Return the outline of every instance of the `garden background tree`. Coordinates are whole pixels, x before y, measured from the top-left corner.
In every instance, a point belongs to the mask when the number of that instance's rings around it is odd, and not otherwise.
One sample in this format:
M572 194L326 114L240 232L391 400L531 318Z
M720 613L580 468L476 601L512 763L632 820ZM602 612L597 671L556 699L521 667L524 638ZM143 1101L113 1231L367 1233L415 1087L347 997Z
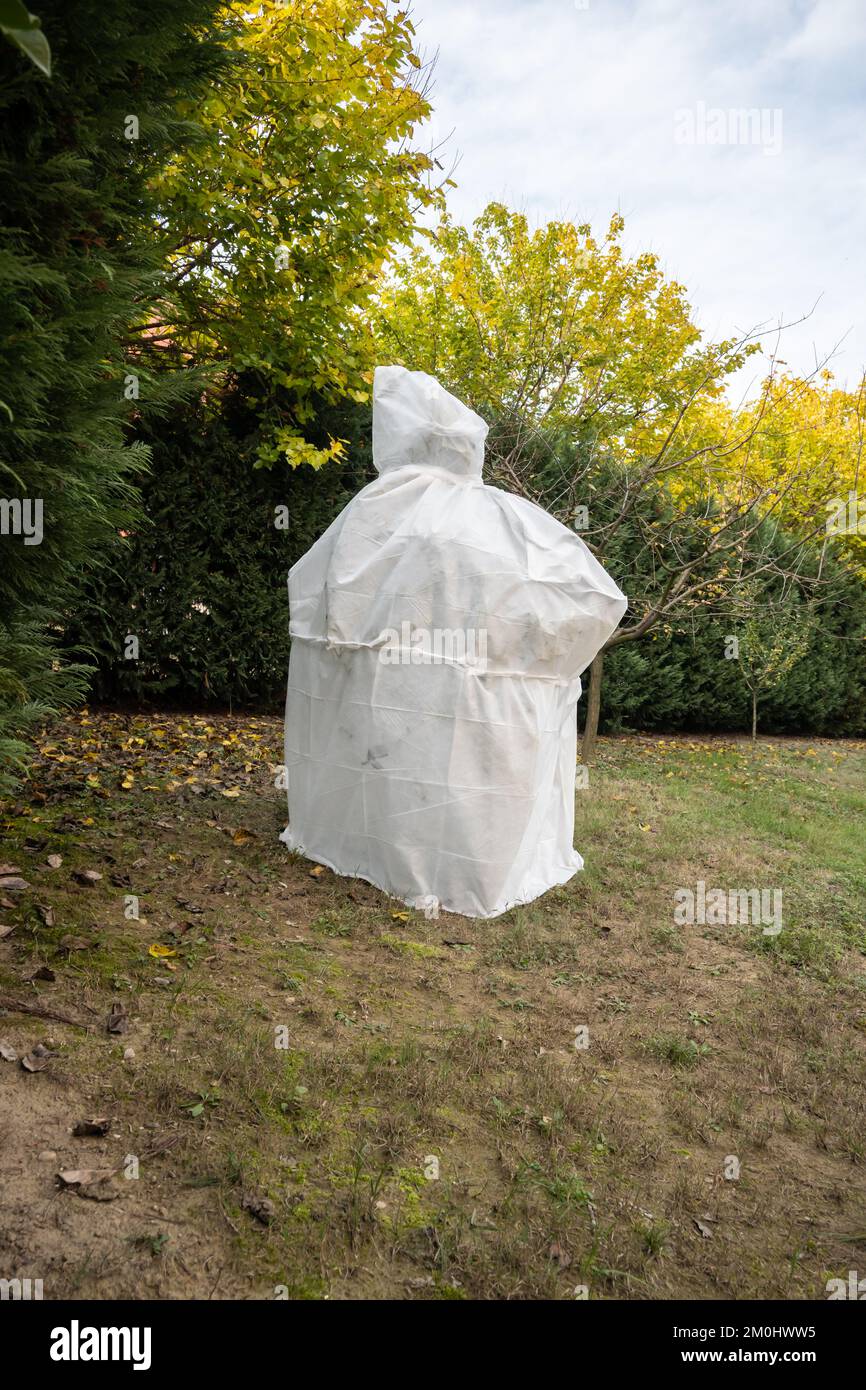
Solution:
M132 364L123 337L164 294L164 258L152 235L158 204L151 187L154 177L186 144L205 135L193 116L196 104L231 64L216 0L155 0L142 8L119 0L82 0L74 6L49 0L38 7L54 60L50 79L10 43L0 44L0 324L0 493L10 502L42 504L42 542L31 545L5 527L0 544L0 766L19 767L26 751L20 735L49 710L83 697L88 679L82 666L60 662L56 643L83 567L103 563L134 512L135 480L148 460L146 450L135 443L131 426L137 410L158 411L196 384L185 372L155 375L141 356ZM141 400L129 400L126 379L136 373ZM175 109L183 98L190 104L185 116ZM133 115L138 139L128 139Z
M736 442L741 471L720 477L711 461L724 452L721 444L710 452L700 482L693 472L689 489L674 488L653 462L637 479L625 473L618 512L592 530L592 541L599 554L608 557L617 550L617 532L630 521L628 559L630 580L629 615L597 655L590 669L590 693L585 724L582 755L585 763L591 760L597 733L605 652L639 640L661 623L674 624L701 616L708 617L735 605L743 616L748 595L748 621L756 620L762 601L771 602L776 587L796 585L810 594L820 589L822 578L822 549L815 544L825 529L821 518L808 529L793 529L785 507L800 474L795 472L782 488L750 479L746 465L757 427L752 425ZM618 504L608 493L607 513ZM780 671L780 680L791 668Z
M825 532L841 559L858 575L866 579L866 454L866 377L862 377L851 390L841 387L826 367L804 381L788 374L764 382L760 396L747 408L751 418L764 417L760 433L760 449L752 449L747 467L751 476L778 491L794 480L786 501L786 513L796 527L807 530L824 517Z
M748 690L751 704L751 735L753 743L757 737L759 700L782 682L809 649L811 632L815 620L813 612L807 604L798 604L795 597L783 591L771 596L759 588L752 579L739 586L732 611L737 644L736 657L737 669Z
M765 545L809 466L805 459L793 462L781 483L751 466L768 419L782 410L801 385L777 388L774 359L770 359L769 383L757 407L735 410L723 395L726 382L760 346L753 334L708 345L693 322L683 287L665 278L654 255L626 258L621 245L623 220L615 216L601 241L585 226L553 221L533 231L523 215L492 203L469 230L444 220L430 248L400 261L386 278L377 305L376 328L386 356L434 373L492 421L488 454L490 479L526 496L578 528L588 546L629 591L629 613L603 650L641 639L660 622L690 616L736 584L735 560L757 578L798 570L799 553L820 527L804 527L783 547ZM592 756L601 701L604 650L591 666L582 759ZM617 561L618 540L627 526L631 544L624 568Z
M414 50L414 30L407 13L385 0L265 0L254 8L238 3L233 45L238 61L234 72L199 103L180 106L207 124L213 138L186 146L162 172L155 186L162 205L158 241L170 271L158 317L142 316L138 339L182 348L187 361L245 378L260 420L259 465L310 463L316 467L343 454L340 438L314 444L310 438L316 405L368 400L376 354L366 312L384 260L415 235L420 210L441 205L443 181L432 154L414 144L416 128L431 111L425 92L429 75Z

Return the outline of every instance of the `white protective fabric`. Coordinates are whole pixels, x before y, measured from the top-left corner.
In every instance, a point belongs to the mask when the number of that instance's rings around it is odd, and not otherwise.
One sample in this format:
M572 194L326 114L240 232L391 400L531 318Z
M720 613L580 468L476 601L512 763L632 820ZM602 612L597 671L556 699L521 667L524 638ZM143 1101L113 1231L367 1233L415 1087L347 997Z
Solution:
M573 847L577 704L581 673L619 623L628 601L578 536L535 505L481 482L486 423L426 374L391 366L375 370L372 447L379 477L356 496L289 574L291 651L286 712L285 756L288 779L289 825L281 837L288 846L344 875L357 875L416 907L435 900L442 908L474 917L493 917L569 879L584 863Z

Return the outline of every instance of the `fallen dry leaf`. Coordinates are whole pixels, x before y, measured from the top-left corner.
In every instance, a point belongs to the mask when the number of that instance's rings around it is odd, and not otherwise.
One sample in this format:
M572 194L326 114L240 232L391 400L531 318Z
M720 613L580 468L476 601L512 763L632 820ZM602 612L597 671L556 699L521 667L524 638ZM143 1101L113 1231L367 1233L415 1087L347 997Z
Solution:
M72 1132L75 1137L103 1137L108 1133L110 1126L110 1117L98 1117L80 1121L75 1125Z
M84 886L92 887L102 880L103 875L98 871L91 869L73 871L73 878Z
M115 1171L111 1169L74 1169L60 1171L57 1176L63 1188L72 1190L79 1196L99 1201L113 1200L120 1196L120 1192L111 1182Z
M549 1253L549 1257L551 1261L557 1264L560 1269L566 1269L571 1263L571 1256L558 1241L550 1245Z
M126 1033L129 1029L129 1019L128 1014L123 1004L119 1002L115 1002L112 1006L111 1010L107 1019L107 1029L109 1033L117 1035Z
M31 886L23 877L7 875L0 877L0 891L16 893L25 891Z
M0 1058L7 1061L12 1062L18 1060L18 1055L15 1049L8 1041L0 1039Z
M275 1213L275 1208L273 1203L270 1199L262 1197L254 1193L248 1193L243 1197L242 1204L243 1209L248 1210L261 1224L269 1225Z
M45 1070L54 1054L42 1044L37 1044L26 1056L21 1059L21 1065L24 1070L33 1073Z
M65 1168L57 1175L64 1187L78 1187L80 1183L100 1183L107 1177L111 1177L111 1168Z
M59 945L62 950L70 953L87 949L95 944L92 940L77 936L73 934L66 934L61 939Z

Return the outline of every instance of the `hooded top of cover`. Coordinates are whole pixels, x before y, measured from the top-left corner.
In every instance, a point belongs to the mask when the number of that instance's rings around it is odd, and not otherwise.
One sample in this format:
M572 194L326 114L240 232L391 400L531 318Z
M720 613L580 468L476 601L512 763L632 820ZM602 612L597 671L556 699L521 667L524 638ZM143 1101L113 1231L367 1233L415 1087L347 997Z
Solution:
M373 395L373 459L379 474L407 466L442 469L459 476L481 478L488 425L481 417L447 391L432 377L422 371L410 371L400 366L380 366L375 369Z

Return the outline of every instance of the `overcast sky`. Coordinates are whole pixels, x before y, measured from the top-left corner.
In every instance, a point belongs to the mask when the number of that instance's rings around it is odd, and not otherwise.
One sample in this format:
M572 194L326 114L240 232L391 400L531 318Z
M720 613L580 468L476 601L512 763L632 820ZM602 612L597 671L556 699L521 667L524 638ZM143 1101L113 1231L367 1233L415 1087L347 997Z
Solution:
M468 222L493 198L525 211L534 224L558 217L590 222L600 234L616 209L626 218L625 248L632 254L648 248L658 253L667 274L685 283L698 322L710 337L728 336L761 323L797 319L817 305L808 322L785 333L781 355L798 372L808 371L844 338L831 366L841 383L854 384L866 363L866 295L863 284L866 243L866 0L557 0L413 0L411 11L424 57L438 52L428 139L448 139L442 158L461 156L449 202L459 220Z

